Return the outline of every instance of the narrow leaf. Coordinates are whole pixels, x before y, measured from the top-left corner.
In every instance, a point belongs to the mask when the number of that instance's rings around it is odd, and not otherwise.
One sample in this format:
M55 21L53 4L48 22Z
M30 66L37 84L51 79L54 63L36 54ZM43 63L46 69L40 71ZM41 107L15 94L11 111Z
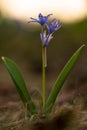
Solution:
M81 53L85 45L82 45L73 55L67 63L59 75L57 80L56 81L56 82L50 94L46 103L46 111L49 113L51 111L54 104L59 93L61 89L61 87L62 87L70 72L75 64Z
M34 102L33 102L29 93L27 89L26 85L20 72L19 69L18 69L16 64L10 59L6 57L2 57L2 59L5 64L7 68L9 73L10 73L11 77L12 78L17 90L20 97L25 107L27 105L28 108L31 114L37 113L36 112L36 110Z

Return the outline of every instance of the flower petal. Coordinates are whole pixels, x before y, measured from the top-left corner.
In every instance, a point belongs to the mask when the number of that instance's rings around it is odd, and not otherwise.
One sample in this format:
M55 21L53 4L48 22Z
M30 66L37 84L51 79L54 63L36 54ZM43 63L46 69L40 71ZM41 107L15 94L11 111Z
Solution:
M34 22L36 22L42 25L46 24L47 22L48 24L48 18L51 17L49 16L53 14L49 14L46 16L44 16L40 13L39 12L38 19L35 19L31 17L29 18L32 20L27 23Z
M48 29L49 33L53 33L58 30L61 26L60 24L60 20L53 19L50 24L46 24L46 25Z
M43 46L48 46L50 41L51 41L52 37L53 39L52 33L47 35L46 34L46 29L44 32L40 33L40 37L43 44Z

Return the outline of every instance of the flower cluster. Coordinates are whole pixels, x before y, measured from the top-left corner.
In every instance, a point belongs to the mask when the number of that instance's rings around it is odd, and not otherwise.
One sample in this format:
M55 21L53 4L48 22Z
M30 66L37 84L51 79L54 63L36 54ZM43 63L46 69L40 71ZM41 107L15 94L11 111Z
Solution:
M27 23L34 22L36 22L40 24L42 27L42 32L40 33L40 37L43 44L43 46L48 46L49 44L49 43L53 37L53 33L58 30L61 26L60 24L60 20L54 19L49 23L48 22L49 17L53 14L48 14L47 16L43 16L41 13L38 15L38 19L35 19L31 17L29 18L32 20ZM46 30L48 30L48 34L47 35ZM46 27L45 29L44 31L44 27ZM46 26L43 26L44 25Z

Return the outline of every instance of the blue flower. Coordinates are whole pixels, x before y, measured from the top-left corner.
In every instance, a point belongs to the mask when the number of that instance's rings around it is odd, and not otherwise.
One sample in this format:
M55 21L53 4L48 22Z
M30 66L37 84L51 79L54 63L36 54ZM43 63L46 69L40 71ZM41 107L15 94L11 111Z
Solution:
M61 26L60 24L60 20L53 19L50 24L46 24L46 25L48 29L49 33L53 33L58 30Z
M49 16L53 14L49 14L46 16L44 16L40 13L39 12L38 19L35 19L31 17L29 18L32 20L27 23L34 22L36 22L42 25L49 23L48 22L48 18L51 17Z
M52 38L53 38L52 33L47 35L46 34L46 29L44 32L40 33L40 37L42 41L43 45L44 46L48 46L48 45Z

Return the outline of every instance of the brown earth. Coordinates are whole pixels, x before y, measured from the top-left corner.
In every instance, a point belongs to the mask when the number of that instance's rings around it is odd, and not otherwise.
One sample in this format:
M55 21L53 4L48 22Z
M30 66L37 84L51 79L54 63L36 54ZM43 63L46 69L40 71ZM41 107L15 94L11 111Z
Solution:
M4 84L0 84L0 118L1 126L0 130L6 130L4 129L8 130L8 128L9 128L12 123L10 122L13 122L13 126L11 126L13 129L14 130L18 130L22 129L21 126L21 124L22 126L25 119L24 112L21 102L20 104L20 99L18 95L16 90L15 90L14 86L3 83ZM82 129L80 126L79 130L86 130L87 128L87 110L86 112L87 106L87 82L82 82L78 84L76 85L78 86L73 87L75 89L71 89L72 87L73 86L70 86L65 89L65 88L61 91L59 96L58 98L58 102L56 103L58 107L61 106L63 106L65 104L71 105L73 104L75 105L73 106L78 105L81 107L82 116L83 114L84 118L81 123L82 123ZM6 125L6 127L3 127L3 125ZM33 92L34 91L31 91L31 95ZM14 128L17 126L17 129Z

